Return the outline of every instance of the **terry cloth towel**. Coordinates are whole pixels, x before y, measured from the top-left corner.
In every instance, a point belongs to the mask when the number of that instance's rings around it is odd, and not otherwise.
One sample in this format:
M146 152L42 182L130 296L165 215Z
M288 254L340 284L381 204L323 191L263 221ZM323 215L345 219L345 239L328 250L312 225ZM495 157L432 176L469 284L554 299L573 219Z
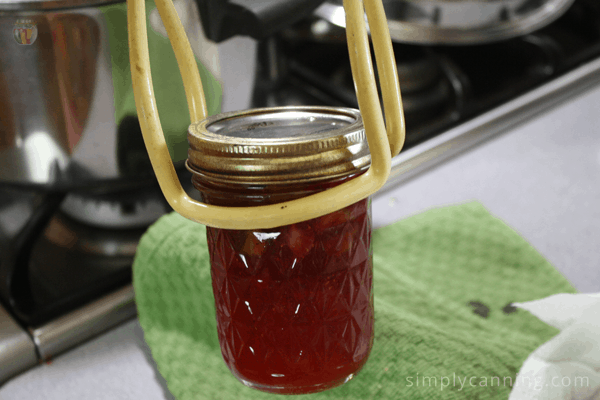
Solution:
M325 392L294 397L317 399L470 399L507 399L518 370L530 353L558 332L525 311L516 309L509 304L545 297L558 292L574 292L573 288L553 267L513 230L492 215L478 202L427 211L374 231L375 342L369 360L361 372L349 383ZM245 387L234 378L224 363L219 348L204 226L191 222L176 214L169 214L155 223L142 238L134 264L134 285L141 326L158 368L173 395L180 400L217 399L276 399L279 395L264 393Z

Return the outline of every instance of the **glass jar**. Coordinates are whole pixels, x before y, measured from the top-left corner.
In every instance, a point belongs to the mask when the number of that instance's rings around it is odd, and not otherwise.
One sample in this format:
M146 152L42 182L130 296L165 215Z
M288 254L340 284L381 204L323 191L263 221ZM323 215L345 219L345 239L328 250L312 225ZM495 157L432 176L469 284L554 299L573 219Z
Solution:
M263 230L231 230L207 227L207 233L218 334L223 357L230 370L245 385L268 392L294 394L316 392L337 386L351 379L365 364L372 346L374 318L372 289L371 206L368 197L333 213L299 223ZM282 107L222 114L190 127L188 167L193 174L192 182L200 192L205 203L222 206L247 206L280 203L324 190L360 175L371 163L360 114L356 110L325 107Z

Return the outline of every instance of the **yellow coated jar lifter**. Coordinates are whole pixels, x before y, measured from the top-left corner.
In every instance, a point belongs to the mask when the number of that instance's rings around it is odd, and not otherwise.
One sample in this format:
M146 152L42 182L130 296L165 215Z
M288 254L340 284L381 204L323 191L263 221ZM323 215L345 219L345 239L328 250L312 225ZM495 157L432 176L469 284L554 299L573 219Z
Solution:
M153 89L149 59L145 9L145 0L128 0L128 24L131 70L135 100L144 140L161 189L172 208L184 217L208 226L226 229L266 229L290 224L322 216L350 205L374 193L383 186L390 174L391 158L399 153L404 143L405 127L397 71L386 18L381 0L360 0L344 0L347 38L351 66L360 110L371 155L371 164L367 172L343 184L309 196L276 204L247 207L227 207L208 205L190 198L181 186L169 154L160 123ZM208 117L200 76L193 52L181 22L171 0L154 0L173 47L183 80L192 125ZM364 15L365 10L367 15L377 63L387 124L387 130L384 121L377 91Z

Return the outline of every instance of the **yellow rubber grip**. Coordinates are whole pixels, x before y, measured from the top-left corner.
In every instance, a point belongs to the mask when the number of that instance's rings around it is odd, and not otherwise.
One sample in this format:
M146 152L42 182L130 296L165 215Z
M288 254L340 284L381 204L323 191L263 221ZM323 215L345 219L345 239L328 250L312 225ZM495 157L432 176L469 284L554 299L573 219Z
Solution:
M170 157L158 115L151 76L144 0L128 0L128 29L130 53L130 65L136 106L144 140L153 168L162 191L172 208L184 217L208 226L229 229L265 229L294 223L322 216L350 205L374 193L383 186L389 176L392 157L398 154L404 144L405 128L397 71L386 18L381 0L365 0L364 6L362 0L345 0L347 41L359 107L364 125L372 160L368 171L357 178L325 191L295 200L269 205L246 207L224 207L204 204L189 197L182 187ZM206 105L199 73L189 41L171 0L155 0L160 15L175 53L184 84L191 122L194 123L207 118ZM373 42L386 114L387 130L383 118L375 81L365 20L364 11L367 15Z

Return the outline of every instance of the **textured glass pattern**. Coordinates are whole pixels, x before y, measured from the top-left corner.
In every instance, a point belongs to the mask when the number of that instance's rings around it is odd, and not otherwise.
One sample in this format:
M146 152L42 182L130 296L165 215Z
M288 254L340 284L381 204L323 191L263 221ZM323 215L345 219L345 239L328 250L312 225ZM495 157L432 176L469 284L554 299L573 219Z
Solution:
M242 231L207 228L207 235L212 267L212 278L216 309L218 333L225 362L235 375L248 385L269 391L284 393L305 393L327 389L342 383L353 376L365 363L372 344L373 323L371 229L370 201L366 199L343 209L319 218L300 223L264 231Z

